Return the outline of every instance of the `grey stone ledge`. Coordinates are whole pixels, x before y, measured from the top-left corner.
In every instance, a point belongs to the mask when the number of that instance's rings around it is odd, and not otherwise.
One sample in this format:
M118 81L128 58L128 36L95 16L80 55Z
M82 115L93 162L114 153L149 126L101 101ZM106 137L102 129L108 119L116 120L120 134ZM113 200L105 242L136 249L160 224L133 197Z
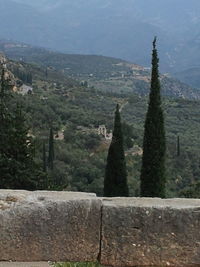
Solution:
M167 266L200 266L200 199L170 199L148 198L98 198L94 193L36 191L32 192L21 190L0 190L0 261L14 261L18 262L33 261L94 261L98 260L105 265L118 267L133 266L154 266L158 265Z

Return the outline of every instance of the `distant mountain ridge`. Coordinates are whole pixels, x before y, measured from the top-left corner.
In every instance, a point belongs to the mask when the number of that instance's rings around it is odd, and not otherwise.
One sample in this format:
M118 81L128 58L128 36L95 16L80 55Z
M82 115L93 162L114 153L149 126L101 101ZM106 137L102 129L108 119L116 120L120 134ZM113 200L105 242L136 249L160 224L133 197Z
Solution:
M104 91L120 93L121 91L142 95L146 95L149 93L150 69L120 59L108 57L92 55L80 55L64 54L47 50L42 48L33 47L25 44L16 43L5 41L0 41L0 49L10 58L19 61L37 64L47 69L55 69L67 77L75 78L80 81L82 80L86 81L91 85ZM200 91L193 88L167 75L160 75L164 96L189 99L200 99Z
M193 87L195 87L199 89L200 87L200 67L193 67L195 68L191 68L180 72L175 73L173 76L178 79L182 81L187 84L188 84Z
M200 30L200 0L130 0L78 0L74 1L70 0L37 0L33 1L29 0L0 0L1 16L1 20L0 37L24 42L68 53L85 54L95 54L116 57L135 62L145 66L149 66L151 50L151 43L154 35L158 35L158 43L160 54L160 67L162 71L178 72L193 67L199 67L200 57L199 48Z

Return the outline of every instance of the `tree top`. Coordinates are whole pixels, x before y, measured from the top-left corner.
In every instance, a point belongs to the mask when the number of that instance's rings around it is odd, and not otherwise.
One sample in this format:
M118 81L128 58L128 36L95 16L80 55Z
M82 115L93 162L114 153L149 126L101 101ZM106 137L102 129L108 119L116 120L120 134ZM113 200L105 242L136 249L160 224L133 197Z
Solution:
M156 49L156 45L157 37L155 35L153 42L153 49Z

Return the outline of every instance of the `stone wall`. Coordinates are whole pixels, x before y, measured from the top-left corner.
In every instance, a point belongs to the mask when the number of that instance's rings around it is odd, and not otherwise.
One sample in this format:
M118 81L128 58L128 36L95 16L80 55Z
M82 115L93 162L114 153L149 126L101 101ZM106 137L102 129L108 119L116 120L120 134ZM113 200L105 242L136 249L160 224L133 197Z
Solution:
M103 265L118 266L146 266L150 265L177 266L200 265L200 200L188 199L176 199L126 198L97 198L94 194L67 192L54 192L38 191L34 192L22 191L0 190L0 261L94 261L99 260Z

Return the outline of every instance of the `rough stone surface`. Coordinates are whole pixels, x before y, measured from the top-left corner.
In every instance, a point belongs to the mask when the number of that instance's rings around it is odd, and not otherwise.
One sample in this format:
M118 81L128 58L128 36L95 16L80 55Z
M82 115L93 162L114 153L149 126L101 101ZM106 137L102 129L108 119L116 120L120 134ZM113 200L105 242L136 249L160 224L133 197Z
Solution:
M96 261L99 252L100 236L101 200L96 198L95 194L64 192L49 192L41 191L32 192L22 191L0 190L0 261L45 261Z
M135 266L200 266L200 200L190 199L168 199L164 200L147 198L97 198L94 194L67 192L54 192L38 191L34 192L22 191L0 190L0 262L0 267L29 267L47 266L47 263L38 263L34 261L96 261L98 257L102 264L116 267ZM27 261L33 263L18 263Z
M47 262L0 262L0 267L52 267L52 264L48 264Z
M172 199L166 200L146 198L142 199L136 198L116 198L114 199L104 199L103 204L102 216L101 251L101 263L106 265L119 266L148 266L152 265L173 266L200 266L200 200L188 199Z

